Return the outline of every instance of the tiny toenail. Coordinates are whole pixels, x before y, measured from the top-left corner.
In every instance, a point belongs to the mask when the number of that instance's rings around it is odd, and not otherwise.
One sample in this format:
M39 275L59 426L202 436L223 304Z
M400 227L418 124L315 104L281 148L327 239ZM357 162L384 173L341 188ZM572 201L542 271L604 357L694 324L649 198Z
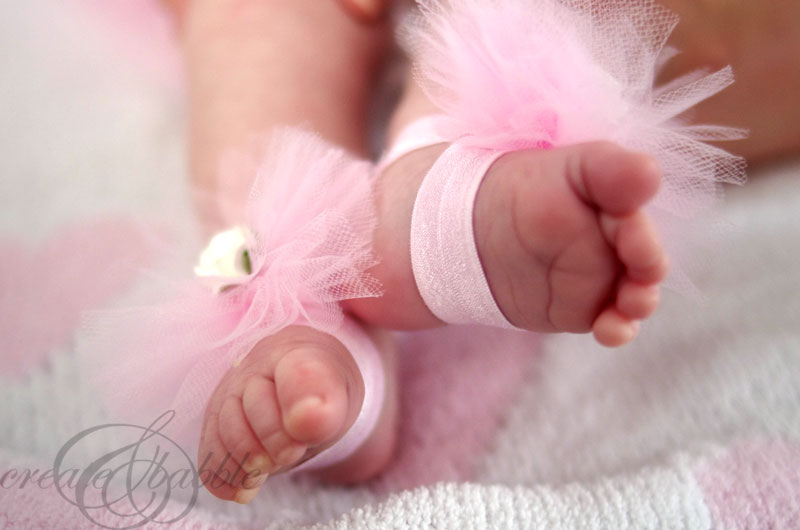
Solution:
M269 460L266 456L262 455L255 455L247 459L247 460L241 467L247 474L260 473L268 471Z
M260 487L265 481L269 477L269 473L265 473L255 476L251 476L245 479L242 485L246 489L254 489Z
M640 330L641 326L641 325L640 321L634 321L630 323L629 332L629 341L632 341L638 334Z
M280 452L277 458L277 464L281 466L287 466L296 462L302 457L305 452L305 447L288 447Z
M320 397L316 396L307 396L296 403L290 408L289 416L294 416L301 413L305 410L312 409L316 408L322 405L323 401Z
M234 497L234 501L240 504L247 504L253 500L256 496L259 490L257 487L253 489L242 489L238 490Z

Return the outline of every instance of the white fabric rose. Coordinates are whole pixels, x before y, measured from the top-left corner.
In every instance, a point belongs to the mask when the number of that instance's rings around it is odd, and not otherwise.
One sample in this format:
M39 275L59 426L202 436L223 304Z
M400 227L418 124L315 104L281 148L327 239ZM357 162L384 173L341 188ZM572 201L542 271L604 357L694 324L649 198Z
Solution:
M220 292L228 288L242 283L252 272L248 249L254 240L247 227L237 226L213 236L205 250L201 253L198 264L194 267L194 273L199 277L216 292Z

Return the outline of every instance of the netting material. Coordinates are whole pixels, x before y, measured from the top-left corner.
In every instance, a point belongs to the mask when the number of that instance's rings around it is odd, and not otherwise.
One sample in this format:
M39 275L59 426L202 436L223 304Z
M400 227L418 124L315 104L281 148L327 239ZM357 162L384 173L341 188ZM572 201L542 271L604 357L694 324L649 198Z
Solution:
M152 305L91 315L86 326L92 337L83 349L99 364L96 378L113 412L120 419L151 420L168 409L176 410L173 432L192 437L196 432L207 401L222 376L235 362L245 357L258 341L292 324L305 324L338 337L345 344L362 341L343 336L344 315L337 302L345 299L381 295L378 281L364 272L376 262L369 249L376 219L373 197L373 171L370 163L354 160L342 150L331 148L315 136L299 131L286 130L256 141L240 154L239 169L256 178L245 214L256 245L250 250L252 273L243 284L218 295L194 278L162 282Z
M647 210L655 220L674 265L667 285L685 292L693 290L684 265L688 258L681 248L681 235L689 222L721 199L721 183L743 183L745 161L704 142L742 138L741 129L688 125L680 116L687 110L728 86L734 80L730 67L714 73L694 72L655 89L654 84L659 67L676 52L664 46L677 21L677 16L650 0L419 0L420 13L411 16L400 34L414 63L415 76L427 95L445 115L436 119L438 135L444 140L467 146L508 152L522 149L551 148L598 140L608 140L655 157L663 172L663 186Z

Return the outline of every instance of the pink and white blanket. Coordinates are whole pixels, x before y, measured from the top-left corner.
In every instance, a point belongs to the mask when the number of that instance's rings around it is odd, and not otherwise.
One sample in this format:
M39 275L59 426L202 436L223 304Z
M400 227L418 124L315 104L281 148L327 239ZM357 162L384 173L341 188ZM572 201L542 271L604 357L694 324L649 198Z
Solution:
M577 335L540 338L520 333L459 328L403 336L401 445L396 463L379 479L354 489L324 486L302 477L276 477L248 507L222 503L203 492L188 514L171 524L151 522L147 528L676 528L800 528L800 266L800 165L795 163L759 172L744 189L732 190L723 213L733 226L723 250L705 247L699 232L696 251L709 264L698 285L708 297L704 305L671 296L632 346L610 352ZM106 2L33 0L0 8L0 48L14 53L0 54L0 147L0 517L0 528L118 528L131 520L107 510L94 510L94 523L48 481L36 482L51 467L65 443L84 429L113 422L89 386L78 347L80 311L136 299L135 272L167 254L183 267L195 242L183 177L184 112L177 56L165 19L131 1ZM119 446L120 434L96 436L78 450L85 456L102 455ZM169 509L180 513L186 501L177 496Z

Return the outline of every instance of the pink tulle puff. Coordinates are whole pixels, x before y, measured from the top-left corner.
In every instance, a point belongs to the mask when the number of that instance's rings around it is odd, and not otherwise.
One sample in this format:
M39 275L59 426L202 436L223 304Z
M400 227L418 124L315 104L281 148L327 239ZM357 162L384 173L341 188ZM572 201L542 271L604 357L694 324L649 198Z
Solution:
M721 182L744 183L744 160L703 142L742 138L744 131L726 127L687 125L680 115L734 81L730 67L714 73L695 72L655 89L656 73L672 52L664 46L677 21L677 16L650 0L418 0L419 12L409 16L401 36L412 59L419 84L444 115L437 123L437 133L447 141L504 152L532 148L551 148L604 139L655 157L663 171L663 186L648 210L658 225L673 260L672 287L684 292L694 290L681 264L687 264L679 241L687 223L716 203L721 194Z
M196 427L210 395L226 371L249 352L258 341L292 324L304 324L333 334L342 326L344 316L337 302L351 298L380 296L380 283L365 272L375 261L370 251L372 234L376 220L372 195L373 171L369 162L359 161L305 131L283 130L253 143L249 150L239 155L248 161L240 166L252 172L244 177L256 178L246 210L247 225L255 244L249 251L252 272L238 285L217 294L196 277L168 284L156 298L160 301L150 306L91 314L87 324L91 337L82 349L97 363L96 377L115 420L151 421L169 409L177 411L170 432L187 436L187 426Z

